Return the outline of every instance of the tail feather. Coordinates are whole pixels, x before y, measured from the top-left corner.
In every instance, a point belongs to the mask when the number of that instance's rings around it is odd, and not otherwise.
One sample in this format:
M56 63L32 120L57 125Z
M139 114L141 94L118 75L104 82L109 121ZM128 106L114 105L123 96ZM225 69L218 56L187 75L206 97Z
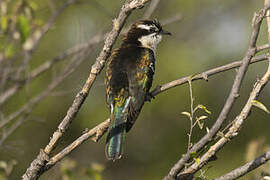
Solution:
M128 98L128 99L124 105L120 106L118 106L116 102L111 108L111 122L108 135L107 135L105 151L106 156L108 160L113 160L119 159L122 157L123 149L123 144L125 137L126 131L127 111L130 98Z

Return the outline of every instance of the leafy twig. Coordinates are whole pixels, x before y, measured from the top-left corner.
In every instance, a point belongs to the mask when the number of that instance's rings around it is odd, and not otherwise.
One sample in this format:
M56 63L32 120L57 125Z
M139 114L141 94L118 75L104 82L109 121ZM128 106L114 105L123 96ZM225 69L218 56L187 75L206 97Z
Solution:
M245 75L249 64L252 58L256 53L256 44L261 24L262 21L266 14L266 11L269 9L270 5L266 5L258 14L255 14L252 22L252 26L253 30L251 36L248 49L242 61L242 63L238 71L237 72L231 91L221 112L218 118L212 127L207 134L203 137L184 155L180 159L171 169L167 176L163 179L167 180L176 178L179 173L183 168L184 167L186 162L190 159L192 151L193 152L197 152L207 144L216 134L220 128L227 116L230 111L235 100L239 95L239 91L242 83L242 81Z

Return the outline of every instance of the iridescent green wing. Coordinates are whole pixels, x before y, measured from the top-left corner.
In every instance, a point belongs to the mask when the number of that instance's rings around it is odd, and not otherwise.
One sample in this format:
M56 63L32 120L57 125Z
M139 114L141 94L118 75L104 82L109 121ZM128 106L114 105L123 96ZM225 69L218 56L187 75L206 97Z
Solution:
M106 145L105 151L107 159L112 160L120 159L122 155L123 151L123 144L125 137L126 130L126 126L128 111L127 112L130 99L129 97L128 99L128 93L123 87L116 96L116 93L111 96L109 96L109 99L111 107L111 115L110 117L111 121L107 136Z
M131 69L128 73L129 87L129 93L131 96L130 110L129 112L127 124L127 131L129 131L132 126L135 122L138 116L145 101L146 96L147 96L152 85L153 78L155 69L155 60L154 55L152 50L147 49L143 49L141 55L136 64L136 67L132 68Z
M126 75L126 71L120 69L119 66L123 68L119 56L119 51L115 50L112 55L107 65L106 74L106 80L105 82L107 87L106 88L107 104L111 110L111 114L110 118L111 120L106 142L106 146L105 151L107 159L112 160L121 158L123 150L123 144L125 136L126 130L127 113L129 101L128 99L129 95L128 88L128 83Z

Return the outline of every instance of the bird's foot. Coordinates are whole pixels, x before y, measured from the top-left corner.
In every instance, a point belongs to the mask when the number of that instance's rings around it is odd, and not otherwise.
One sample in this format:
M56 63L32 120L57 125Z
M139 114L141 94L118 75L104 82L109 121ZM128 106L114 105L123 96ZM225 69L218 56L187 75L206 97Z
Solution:
M145 96L145 101L151 102L152 99L155 99L155 96L150 93L147 93L146 98Z

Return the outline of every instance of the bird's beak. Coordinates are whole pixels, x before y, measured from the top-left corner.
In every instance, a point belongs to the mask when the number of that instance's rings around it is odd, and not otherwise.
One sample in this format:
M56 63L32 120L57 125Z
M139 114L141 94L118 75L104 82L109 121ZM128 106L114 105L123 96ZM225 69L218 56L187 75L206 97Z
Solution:
M160 34L165 35L173 35L171 33L165 30L162 30L160 33Z

